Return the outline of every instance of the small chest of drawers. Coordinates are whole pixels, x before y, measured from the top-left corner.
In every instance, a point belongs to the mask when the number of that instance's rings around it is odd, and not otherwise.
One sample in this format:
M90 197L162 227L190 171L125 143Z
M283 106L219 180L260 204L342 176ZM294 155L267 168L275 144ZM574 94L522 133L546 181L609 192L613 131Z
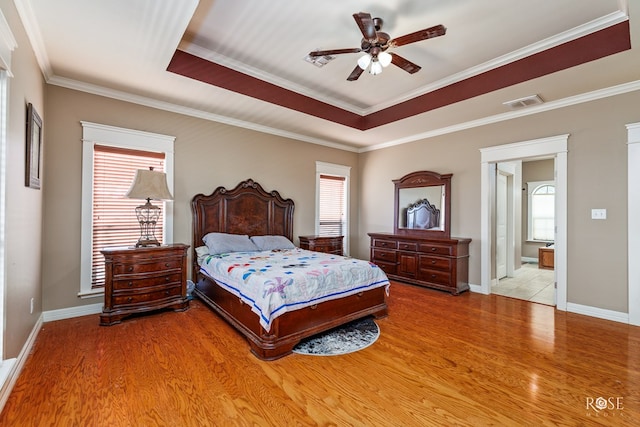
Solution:
M386 233L370 233L371 241L371 261L380 267L386 273L389 278L410 283L421 286L444 290L456 295L469 289L468 280L468 272L469 244L471 240L466 238L432 239Z
M343 236L299 236L300 244L300 248L320 252L343 255Z
M190 245L178 244L157 247L131 248L112 248L101 251L105 258L105 299L103 311L100 317L100 325L112 325L120 322L124 317L134 314L165 308L171 308L178 312L188 309L189 302L186 295L187 250Z

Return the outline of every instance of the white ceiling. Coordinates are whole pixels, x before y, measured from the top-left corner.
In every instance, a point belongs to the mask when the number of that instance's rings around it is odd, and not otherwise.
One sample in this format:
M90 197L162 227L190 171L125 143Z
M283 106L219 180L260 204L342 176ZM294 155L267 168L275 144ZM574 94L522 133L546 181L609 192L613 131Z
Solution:
M364 131L295 111L169 72L167 68L176 48L359 115L367 115L573 39L627 20L640 0L376 0L362 1L350 0L314 2L296 0L15 0L47 82L307 141L359 151L400 143L521 113L507 109L502 102L538 93L547 103L534 108L550 108L613 86L636 83L640 77L640 56L633 49ZM392 65L376 76L365 73L355 82L345 80L356 64L359 54L343 54L320 69L303 59L313 49L358 48L362 36L352 16L360 10L385 19L384 31L396 37L442 23L448 30L444 36L395 48L395 52L423 68L412 75ZM631 19L632 37L636 32Z

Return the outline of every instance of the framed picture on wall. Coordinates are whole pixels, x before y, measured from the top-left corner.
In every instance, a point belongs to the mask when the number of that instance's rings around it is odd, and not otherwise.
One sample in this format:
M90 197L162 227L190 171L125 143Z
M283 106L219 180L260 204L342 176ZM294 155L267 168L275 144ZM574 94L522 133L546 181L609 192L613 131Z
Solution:
M36 189L41 189L42 151L42 120L30 102L27 107L26 149L26 153L25 186Z

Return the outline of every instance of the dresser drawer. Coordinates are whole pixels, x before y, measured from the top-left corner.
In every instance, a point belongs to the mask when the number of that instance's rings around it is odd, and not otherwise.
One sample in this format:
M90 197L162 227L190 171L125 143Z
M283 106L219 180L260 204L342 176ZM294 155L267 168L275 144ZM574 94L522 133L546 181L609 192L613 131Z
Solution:
M421 254L419 262L419 269L431 269L445 271L449 272L452 268L453 264L453 260L451 258L447 258L434 256L422 256Z
M379 268L387 274L389 274L393 275L397 274L397 265L394 263L390 263L382 261L377 261L379 262L374 262Z
M113 291L123 290L147 288L171 284L172 283L176 283L181 284L182 276L181 272L178 271L171 274L151 275L146 275L140 278L131 278L123 280L113 280Z
M382 261L394 263L396 262L396 252L392 250L387 250L374 248L372 254L372 260L375 264L378 261Z
M378 248L395 249L397 248L396 243L397 242L393 240L375 239L374 238L373 245L373 246Z
M399 250L410 251L417 251L419 245L415 242L407 242L399 241L397 242L398 248Z
M425 244L420 244L419 248L420 252L427 253L442 255L453 255L453 247L449 245L441 245L430 243L423 243Z
M114 305L121 306L132 305L152 302L157 303L166 298L170 298L178 296L181 296L182 291L181 286L171 286L162 288L152 292L136 293L114 293L112 297L112 302Z
M435 270L421 269L418 274L418 279L423 281L435 283L441 285L450 286L450 280L451 276L449 272Z
M138 261L140 262L133 263L129 262L125 263L115 263L113 271L114 276L126 274L131 274L151 272L166 270L177 269L182 268L183 259L179 258L166 258L164 259L157 259L150 262L143 262L143 258ZM149 261L149 258L145 259Z

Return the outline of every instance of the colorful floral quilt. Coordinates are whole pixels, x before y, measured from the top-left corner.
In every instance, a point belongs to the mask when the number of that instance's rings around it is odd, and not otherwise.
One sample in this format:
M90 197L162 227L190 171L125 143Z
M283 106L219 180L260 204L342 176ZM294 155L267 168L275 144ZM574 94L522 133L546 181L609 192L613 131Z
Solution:
M206 256L201 264L201 270L216 281L221 286L251 305L252 309L260 318L260 323L266 331L270 330L271 324L276 317L284 313L330 300L337 299L382 286L386 287L388 292L389 280L383 271L374 264L363 260L295 248L294 249L253 252L238 252Z

